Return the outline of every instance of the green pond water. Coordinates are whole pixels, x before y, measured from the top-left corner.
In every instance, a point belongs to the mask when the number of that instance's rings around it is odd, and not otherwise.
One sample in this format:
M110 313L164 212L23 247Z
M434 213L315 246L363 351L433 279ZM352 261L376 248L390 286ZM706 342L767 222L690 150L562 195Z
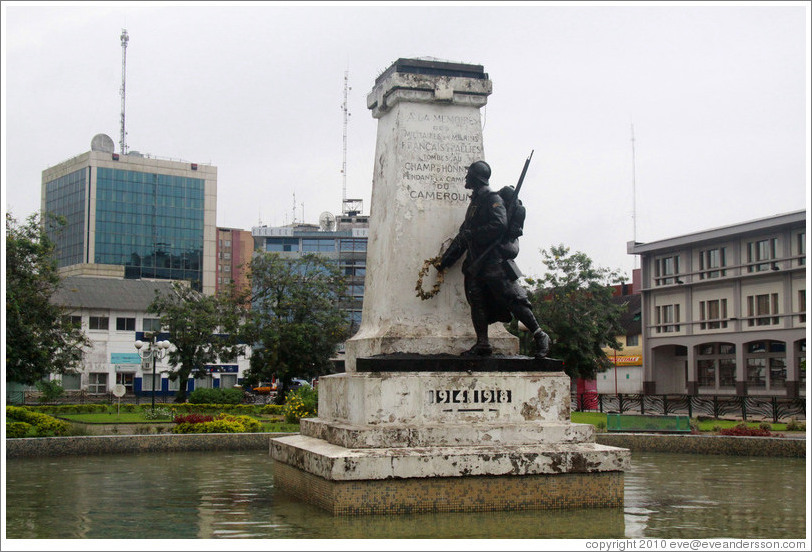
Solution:
M13 459L6 462L6 537L31 539L216 538L306 539L543 538L565 539L618 538L754 538L803 539L805 531L805 459L633 453L631 470L625 473L625 499L624 508L553 511L424 514L392 516L336 517L282 493L273 486L272 461L265 451L192 453L158 453L26 459Z

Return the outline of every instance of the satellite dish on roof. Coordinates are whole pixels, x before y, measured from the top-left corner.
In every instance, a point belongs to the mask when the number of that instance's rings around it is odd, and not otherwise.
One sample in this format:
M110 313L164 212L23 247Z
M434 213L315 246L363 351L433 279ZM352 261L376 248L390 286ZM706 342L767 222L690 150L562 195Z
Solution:
M336 221L335 215L329 212L325 211L319 217L319 223L321 231L335 231Z
M93 137L91 144L91 151L97 151L109 153L114 153L114 143L111 137L105 134L98 134Z

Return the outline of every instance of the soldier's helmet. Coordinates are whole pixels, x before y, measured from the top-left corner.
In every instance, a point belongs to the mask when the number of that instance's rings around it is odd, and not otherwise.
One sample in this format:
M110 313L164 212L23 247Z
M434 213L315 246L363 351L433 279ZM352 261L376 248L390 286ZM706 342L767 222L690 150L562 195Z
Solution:
M484 161L480 160L471 164L468 168L466 181L472 179L484 185L488 185L491 172L489 164Z

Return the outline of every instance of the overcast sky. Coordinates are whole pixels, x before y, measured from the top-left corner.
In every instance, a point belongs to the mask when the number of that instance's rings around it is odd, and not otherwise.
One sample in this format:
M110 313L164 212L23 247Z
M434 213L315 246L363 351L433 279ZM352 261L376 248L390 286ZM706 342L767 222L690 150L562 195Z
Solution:
M46 5L3 2L3 204L18 220L39 209L42 170L90 149L91 138L101 132L120 142L121 29L128 30L126 105L127 146L142 153L215 165L218 169L217 225L248 229L259 224L280 225L294 221L316 222L321 212L341 212L344 74L349 71L347 169L347 197L363 199L365 212L369 210L377 122L365 106L376 77L400 57L429 57L483 65L494 86L483 115L485 158L492 165L494 186L515 183L529 150L536 150L522 193L528 212L519 264L530 276L544 273L539 250L560 243L588 254L598 265L630 273L636 262L625 252L628 240L647 242L805 208L809 200L809 3L722 4L506 4L281 4L209 5L125 4Z

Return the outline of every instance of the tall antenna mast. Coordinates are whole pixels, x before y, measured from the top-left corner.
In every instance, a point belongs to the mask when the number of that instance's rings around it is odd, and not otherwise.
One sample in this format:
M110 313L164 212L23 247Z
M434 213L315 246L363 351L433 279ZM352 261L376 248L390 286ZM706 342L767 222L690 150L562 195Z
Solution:
M120 37L122 49L122 82L120 91L121 99L121 127L120 150L121 154L127 154L125 122L125 102L126 80L126 51L129 39L126 29L122 29L122 33Z
M345 215L347 211L347 150L348 128L348 119L349 115L348 106L348 92L349 88L348 83L348 70L345 70L344 77L344 85L342 109L343 113L343 142L342 177L342 211Z
M634 127L632 122L631 127L632 164L632 185L633 207L632 211L633 231L633 238L634 242L637 242L637 228L636 205L636 173L635 146ZM637 268L638 256L634 254L634 268Z

